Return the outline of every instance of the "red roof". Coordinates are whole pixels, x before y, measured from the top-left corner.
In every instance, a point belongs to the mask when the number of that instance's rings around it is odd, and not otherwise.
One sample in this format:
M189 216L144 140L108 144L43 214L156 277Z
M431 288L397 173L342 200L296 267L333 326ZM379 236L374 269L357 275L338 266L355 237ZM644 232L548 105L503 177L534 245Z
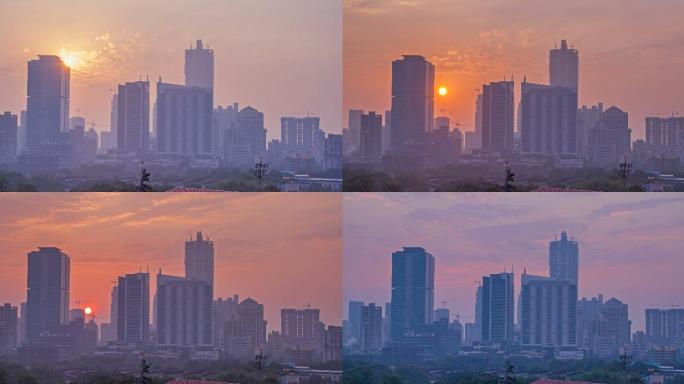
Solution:
M598 383L585 382L573 381L558 380L546 379L540 379L538 380L533 382L532 384L600 384Z
M540 187L536 189L531 192L592 192L591 190L575 189L564 188L556 187Z

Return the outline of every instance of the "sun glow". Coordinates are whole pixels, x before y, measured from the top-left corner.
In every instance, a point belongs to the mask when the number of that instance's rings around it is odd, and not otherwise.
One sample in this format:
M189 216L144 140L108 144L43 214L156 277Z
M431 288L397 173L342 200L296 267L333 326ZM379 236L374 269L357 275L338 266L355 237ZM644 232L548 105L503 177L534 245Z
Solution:
M443 96L447 95L448 91L446 87L444 86L440 86L438 89L438 94L442 96Z
M84 310L85 314L87 315L91 315L93 311L91 307L86 307Z
M72 69L78 69L85 65L84 56L84 52L80 51L72 51L61 48L60 51L59 56L62 60L65 65Z

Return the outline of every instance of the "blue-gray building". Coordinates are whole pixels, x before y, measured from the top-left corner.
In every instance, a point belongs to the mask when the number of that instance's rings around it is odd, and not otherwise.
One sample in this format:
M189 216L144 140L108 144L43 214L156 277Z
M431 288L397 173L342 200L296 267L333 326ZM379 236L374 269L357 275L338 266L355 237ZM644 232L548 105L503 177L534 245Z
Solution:
M420 333L428 325L432 323L434 310L434 257L424 249L420 247L404 247L403 250L392 253L392 281L391 304L391 337L393 341L399 340L407 335Z
M482 341L494 343L509 344L513 341L514 327L514 273L502 272L504 273L494 274L487 276L483 276L482 283L481 299L482 313L482 332L481 337Z
M118 278L117 293L118 308L117 309L117 342L128 345L144 345L148 343L149 337L149 273L141 273L127 274Z
M405 144L422 142L427 132L431 131L434 123L434 84L435 70L434 65L421 56L417 55L404 55L402 59L392 61L392 85L391 118L392 125L390 131L391 145L392 149L399 149Z

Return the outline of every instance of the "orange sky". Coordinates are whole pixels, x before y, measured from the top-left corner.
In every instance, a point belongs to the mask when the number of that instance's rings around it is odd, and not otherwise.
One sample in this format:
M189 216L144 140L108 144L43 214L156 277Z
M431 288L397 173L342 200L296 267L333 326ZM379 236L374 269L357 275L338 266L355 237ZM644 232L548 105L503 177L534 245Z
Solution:
M680 74L684 61L684 30L681 26L681 15L684 11L684 3L680 0L661 0L654 2L639 0L523 0L519 1L501 0L344 0L344 109L353 108L382 111L390 108L391 61L400 58L402 54L422 54L436 66L436 85L445 84L450 92L445 98L436 97L436 116L442 108L454 120L462 122L462 130L473 130L475 91L485 82L500 80L513 75L517 82L525 76L532 82L548 83L548 50L563 37L580 50L580 104L590 105L603 101L606 106L616 105L629 113L629 124L633 130L633 137L643 137L644 116L657 113L684 112L684 78ZM520 86L516 81L516 105Z
M215 249L215 296L228 297L238 293L242 299L250 297L264 304L270 330L280 329L280 308L310 306L320 308L323 321L329 324L340 324L341 277L341 199L335 194L180 193L118 194L0 194L0 253L3 263L0 273L0 303L9 302L16 306L26 297L26 254L40 246L58 246L71 257L71 302L73 308L79 300L82 306L93 306L99 319L109 319L109 298L112 281L119 275L148 268L152 274L151 296L155 289L155 276L160 266L166 274L183 274L184 241L189 238L191 231L203 230L207 234L217 231L212 237Z

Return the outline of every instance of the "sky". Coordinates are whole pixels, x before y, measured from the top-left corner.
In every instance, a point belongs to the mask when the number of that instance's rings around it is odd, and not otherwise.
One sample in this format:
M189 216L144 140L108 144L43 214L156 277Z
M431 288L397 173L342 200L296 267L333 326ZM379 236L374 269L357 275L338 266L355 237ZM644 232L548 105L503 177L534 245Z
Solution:
M684 82L680 69L684 66L684 30L681 26L680 16L684 10L684 3L680 0L659 0L655 2L639 0L522 0L518 1L500 0L344 0L344 110L352 108L383 111L390 108L391 74L391 61L400 59L402 54L421 54L436 66L436 87L443 85L448 89L447 96L435 98L435 116L443 109L452 121L460 121L462 130L473 131L475 107L475 89L481 89L483 83L513 77L516 82L516 106L519 99L520 80L526 75L527 81L548 84L548 51L563 38L580 50L579 105L593 105L602 101L606 108L614 104L629 113L629 125L633 130L633 138L644 138L644 116L656 114L684 113L684 99L681 92Z
M474 322L475 290L483 275L513 270L516 274L515 296L520 292L520 274L525 267L529 274L548 276L548 243L563 231L579 242L579 297L594 297L602 293L605 300L615 297L628 304L632 330L644 330L644 308L675 304L684 306L680 273L684 268L680 235L684 232L684 196L676 194L580 193L552 193L506 194L499 193L381 194L345 194L343 205L344 224L343 289L344 307L350 299L383 304L391 299L391 254L405 246L422 246L435 257L435 308L445 301L452 314L458 313L462 322Z
M26 108L26 82L27 62L41 54L64 55L77 58L71 77L71 116L82 115L99 130L108 130L111 95L116 84L148 77L154 84L160 75L165 82L183 84L184 51L199 38L215 50L215 105L228 105L238 101L242 107L250 105L265 113L265 122L269 138L280 138L280 116L315 114L321 118L321 128L328 132L341 132L342 42L342 5L340 0L120 0L116 1L82 0L45 1L40 0L2 0L0 4L0 14L4 15L0 28L0 85L0 110L9 110L16 113ZM151 96L153 100L157 88L152 83Z
M109 320L111 282L118 276L149 269L151 274L150 291L152 297L156 288L156 274L161 266L163 274L184 275L184 242L200 229L214 241L215 257L215 296L224 298L239 294L241 300L251 297L264 305L269 331L280 329L280 308L302 308L307 305L321 310L321 318L326 324L339 325L341 321L341 200L337 194L210 193L80 194L0 194L0 253L3 263L0 273L0 303L10 302L15 306L26 299L26 275L27 253L41 246L57 246L71 257L71 308L91 306L100 322Z

